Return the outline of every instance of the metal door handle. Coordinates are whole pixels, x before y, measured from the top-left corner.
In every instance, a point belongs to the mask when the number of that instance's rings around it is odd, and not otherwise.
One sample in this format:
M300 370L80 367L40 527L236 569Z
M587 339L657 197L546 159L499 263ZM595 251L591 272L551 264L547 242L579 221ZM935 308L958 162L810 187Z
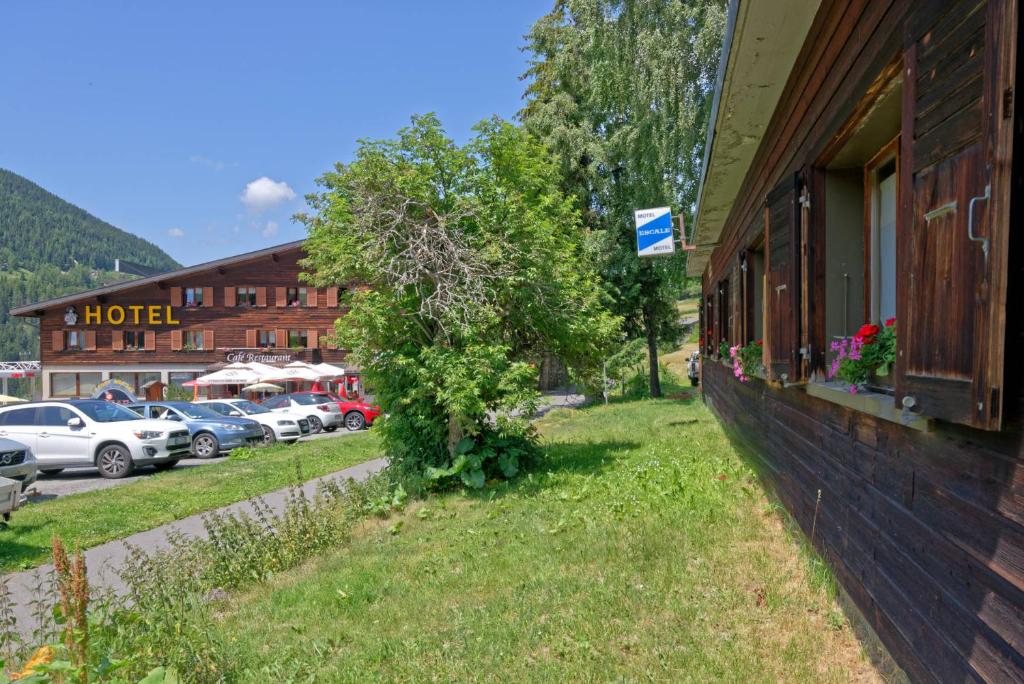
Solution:
M968 209L968 236L971 241L981 242L983 252L986 262L989 252L989 242L988 238L975 236L973 230L973 219L974 215L973 211L975 202L980 200L985 201L989 200L991 196L991 186L987 183L983 195L971 198Z
M49 435L50 434L46 432L45 432L38 433L38 436L41 437L48 437Z

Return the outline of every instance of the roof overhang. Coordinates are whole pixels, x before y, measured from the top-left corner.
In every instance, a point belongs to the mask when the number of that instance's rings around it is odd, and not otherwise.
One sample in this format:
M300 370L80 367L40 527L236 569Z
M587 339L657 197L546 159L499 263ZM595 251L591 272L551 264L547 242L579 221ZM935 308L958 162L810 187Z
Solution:
M218 268L224 268L264 257L282 253L303 247L303 240L296 241L192 266L143 278L120 282L110 285L35 303L12 308L9 314L17 316L35 317L40 315L47 309L73 304L83 300L113 294L164 281L181 278Z
M693 241L697 249L688 256L687 273L691 276L700 276L719 240L726 221L766 130L820 5L820 0L731 0L726 33L708 130L701 183L699 188Z

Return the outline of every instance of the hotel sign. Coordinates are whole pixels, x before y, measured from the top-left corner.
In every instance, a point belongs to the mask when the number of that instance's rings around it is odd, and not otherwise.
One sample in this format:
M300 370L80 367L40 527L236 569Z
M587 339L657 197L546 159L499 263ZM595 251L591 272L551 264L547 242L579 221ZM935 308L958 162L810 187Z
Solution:
M124 325L180 325L180 321L174 318L171 305L109 305L105 306L97 305L85 305L81 320L84 325L97 325L106 324L115 326ZM76 322L79 318L73 307L69 307L65 314L65 323L73 316Z
M270 364L275 363L287 363L297 360L301 353L290 349L240 349L236 348L227 350L225 356L225 360L232 363L236 362L245 363L257 362Z

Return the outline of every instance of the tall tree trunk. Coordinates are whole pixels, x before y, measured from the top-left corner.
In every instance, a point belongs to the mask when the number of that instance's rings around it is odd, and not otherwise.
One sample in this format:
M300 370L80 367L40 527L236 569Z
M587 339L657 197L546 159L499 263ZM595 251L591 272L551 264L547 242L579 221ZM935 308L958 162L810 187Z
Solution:
M654 316L651 307L647 306L643 310L645 331L647 340L650 374L650 393L652 397L657 398L662 396L659 373L656 327L654 321Z
M454 460L456 447L465 435L464 429L461 421L455 413L450 413L448 420L448 438L447 442L449 456Z

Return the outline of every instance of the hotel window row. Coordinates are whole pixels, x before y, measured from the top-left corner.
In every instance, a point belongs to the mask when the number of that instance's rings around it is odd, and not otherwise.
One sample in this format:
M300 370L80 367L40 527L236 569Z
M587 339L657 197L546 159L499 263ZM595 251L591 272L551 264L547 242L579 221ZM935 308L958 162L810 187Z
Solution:
M245 333L245 347L265 349L282 347L293 348L317 348L321 346L330 349L335 348L321 337L331 332L315 329L247 329ZM171 351L212 351L217 348L215 333L209 329L170 330L169 335ZM157 348L157 332L150 330L113 330L109 350L121 352L134 351L154 352ZM55 330L52 334L52 351L78 351L95 352L98 348L95 330Z
M222 305L226 307L247 307L258 308L272 306L279 308L295 308L299 307L318 308L338 308L339 288L333 287L321 289L307 287L278 287L272 288L257 286L222 287L223 295ZM170 287L171 306L188 308L215 307L215 287ZM272 295L273 305L269 301Z

